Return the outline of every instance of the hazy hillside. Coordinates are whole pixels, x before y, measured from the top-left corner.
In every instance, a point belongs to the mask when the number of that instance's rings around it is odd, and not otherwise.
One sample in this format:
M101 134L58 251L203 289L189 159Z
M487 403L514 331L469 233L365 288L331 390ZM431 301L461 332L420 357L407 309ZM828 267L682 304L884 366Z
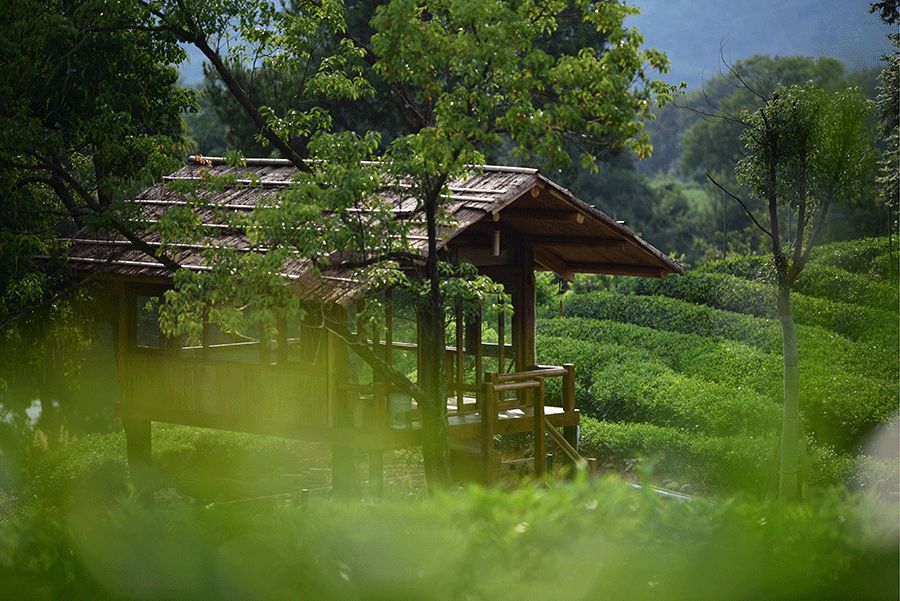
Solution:
M698 88L702 80L719 72L719 44L724 44L726 57L734 61L754 54L832 56L841 60L851 70L877 66L879 55L887 51L886 31L876 17L867 13L868 0L793 0L786 2L771 0L734 0L728 3L717 0L628 0L642 10L642 15L631 18L630 23L644 34L647 45L665 51L673 63L666 80L673 82L686 81L690 88ZM196 83L202 79L202 56L192 47L190 61L180 67L185 84Z
M867 13L868 0L792 0L787 2L772 0L733 0L727 3L716 0L631 0L643 13L630 21L644 34L647 45L666 52L673 64L666 79L671 82L685 81L693 89L720 71L721 65L719 58L720 46L729 62L756 54L830 56L839 59L851 70L876 67L881 54L887 52L889 46L884 36L889 33L876 16Z

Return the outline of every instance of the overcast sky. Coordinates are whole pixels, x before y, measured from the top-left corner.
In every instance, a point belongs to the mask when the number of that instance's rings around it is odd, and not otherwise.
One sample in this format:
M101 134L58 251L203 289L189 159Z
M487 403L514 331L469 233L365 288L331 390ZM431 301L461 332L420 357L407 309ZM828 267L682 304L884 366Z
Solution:
M629 0L642 10L642 14L629 19L628 24L640 30L645 36L646 45L666 52L672 63L671 72L664 78L673 83L684 81L693 89L717 73L721 67L719 52L721 46L728 61L737 60L754 54L832 56L841 60L850 69L879 67L879 56L887 51L889 46L885 36L889 31L875 15L867 14L868 0ZM191 52L192 60L181 67L184 82L190 84L202 79L202 60L198 53Z

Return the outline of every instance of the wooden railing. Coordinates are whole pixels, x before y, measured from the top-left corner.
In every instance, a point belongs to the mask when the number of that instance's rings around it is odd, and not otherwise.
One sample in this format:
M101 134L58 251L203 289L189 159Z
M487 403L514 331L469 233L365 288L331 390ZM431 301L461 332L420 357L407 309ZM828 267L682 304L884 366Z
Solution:
M561 404L565 412L575 411L575 367L571 363L563 366L539 366L520 372L501 374L493 373L488 375L483 385L480 404L482 423L481 448L482 456L487 458L492 451L494 432L499 412L515 408L532 408L532 413L534 440L534 469L537 477L542 477L546 471L546 452L545 435L548 431L554 439L577 467L582 466L584 461L574 448L556 429L545 416L545 379L549 377L563 377ZM507 399L506 395L512 391L516 395L514 399Z
M537 366L523 371L503 374L495 373L486 374L482 384L452 384L447 392L459 399L460 393L473 393L476 402L462 404L457 400L456 416L479 412L481 428L480 437L480 449L487 470L490 463L489 458L493 451L493 439L498 427L501 412L520 409L527 413L530 408L531 429L534 434L534 470L537 478L546 474L546 449L545 436L549 434L576 469L586 469L587 462L549 420L545 412L546 400L545 379L550 378L562 378L560 405L565 413L569 414L575 411L575 366L571 364L561 366ZM392 417L389 402L391 390L387 384L377 382L373 384L339 386L340 390L351 395L366 414L359 425L376 429L392 427ZM413 419L411 414L408 419L411 426Z

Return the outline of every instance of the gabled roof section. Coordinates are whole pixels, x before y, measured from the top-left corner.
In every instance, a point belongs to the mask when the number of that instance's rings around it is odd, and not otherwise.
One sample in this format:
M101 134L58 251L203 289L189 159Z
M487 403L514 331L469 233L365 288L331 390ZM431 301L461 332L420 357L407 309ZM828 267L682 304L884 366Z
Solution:
M445 208L454 225L441 233L444 246L477 224L503 219L511 222L524 233L536 239L535 256L537 263L566 277L579 272L661 276L671 273L684 273L679 265L639 238L627 228L538 173L537 169L485 165L473 167L471 174L453 181L448 186L449 196ZM290 185L297 169L284 159L246 159L245 166L233 167L218 157L190 157L186 166L143 191L133 199L145 222L154 223L170 208L187 204L185 199L167 186L168 182L198 180L206 173L215 176L230 175L234 182L220 190L200 192L212 209L196 209L208 234L202 243L170 245L169 255L185 268L198 271L207 270L201 251L208 246L225 246L248 250L247 237L222 220L222 211L249 212L263 199ZM173 273L119 235L83 229L72 236L68 256L78 271L104 272L123 279L168 281ZM298 260L285 265L285 274L295 281L299 293L307 300L345 304L364 295L364 288L350 272L334 270L317 279L308 275L308 264ZM397 214L417 209L416 201L394 191L384 192ZM410 243L424 251L426 244L425 232L412 228ZM153 248L160 245L159 233L143 232L140 237Z

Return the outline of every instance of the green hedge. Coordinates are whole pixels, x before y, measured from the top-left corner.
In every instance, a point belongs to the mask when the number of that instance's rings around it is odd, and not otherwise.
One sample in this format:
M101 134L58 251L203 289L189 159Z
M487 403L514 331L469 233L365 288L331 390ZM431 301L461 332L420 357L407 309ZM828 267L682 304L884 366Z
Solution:
M782 346L781 330L777 321L713 308L667 297L596 292L571 296L564 309L567 316L616 321L706 337L721 337L741 342L767 352L781 354ZM849 340L820 327L799 325L797 329L802 358L807 364L826 366L874 378L893 380L897 377L898 350Z
M643 295L658 295L735 312L765 317L774 316L774 294L771 286L760 282L750 281L726 274L706 273L699 271L690 271L682 276L673 276L662 279L640 278L630 278L622 282L619 288L619 292Z
M897 275L896 267L897 249L895 240L894 245L894 262L883 259L890 256L890 245L888 239L884 237L878 238L868 238L830 243L816 247L811 252L811 258L815 263L837 267L853 273L862 274L867 274L884 279L896 279Z
M622 285L621 291L644 295L659 295L720 309L764 317L772 317L774 313L774 292L771 286L760 282L750 281L726 274L695 271L679 277L671 277L660 280L635 278ZM856 305L841 303L794 293L792 297L792 309L795 323L821 327L855 340L871 340L888 348L895 348L899 345L895 313Z
M696 379L712 382L735 391L748 390L780 404L782 394L782 366L781 357L735 341L659 330L635 325L573 317L539 321L538 356L542 359L540 342L545 336L591 342L601 347L608 345L642 350L650 354L653 360L675 371ZM831 445L843 451L853 449L870 431L896 411L896 392L893 379L848 371L840 367L841 356L829 357L827 361L813 353L801 354L801 406L807 425L821 443ZM576 365L579 371L592 370L607 366L609 361L592 361L588 353L587 363ZM579 403L594 403L598 400L591 393L579 397ZM828 343L823 343L818 352L827 354L830 349ZM859 361L865 359L865 347L858 351ZM609 356L598 348L595 357Z
M896 285L873 280L870 275L863 273L852 273L841 268L824 264L810 263L803 270L794 285L794 291L804 295L849 304L857 304L888 311L896 312L898 304L898 290ZM709 262L698 268L700 272L726 274L749 280L770 284L775 281L771 259L763 256L738 256Z
M636 460L648 463L657 479L672 479L722 491L743 491L755 494L774 493L777 488L778 444L777 435L743 436L705 436L670 427L647 423L626 423L606 421L582 417L579 445L583 455L596 457L600 463L620 469L628 469ZM833 486L846 486L882 491L890 495L896 484L896 466L893 462L838 452L828 446L810 447L801 460L801 477L810 492Z
M592 392L593 406L587 411L590 415L606 420L652 423L707 435L753 435L777 431L780 421L781 407L770 399L752 391L719 384L677 373L657 363L624 360L595 371Z
M594 406L592 387L596 370L600 367L626 359L650 361L652 357L648 351L614 344L599 345L588 341L556 336L539 336L536 341L539 363L560 365L571 362L576 368L576 400L579 407L585 408ZM553 402L561 397L561 378L551 378L546 381L548 402Z
M707 337L712 336L726 338L742 342L768 352L781 351L781 332L776 321L713 308L677 299L660 296L649 296L604 292L596 292L571 296L563 308L566 317L584 317L603 320L610 320Z
M582 419L578 449L584 456L595 456L601 464L608 463L618 466L640 458L650 460L655 474L722 490L751 492L759 495L772 488L777 471L777 436L755 438L743 436L703 436L670 427L647 423L626 423L595 420L588 417Z
M592 342L601 345L613 344L632 349L642 349L650 354L653 359L674 370L685 374L735 387L745 387L778 400L781 389L781 359L740 342L665 331L629 324L582 318L566 317L547 320L539 320L537 326L539 337L547 336L560 337ZM541 360L541 352L538 346L538 356Z
M258 479L261 473L272 477L286 471L294 472L302 458L302 443L280 438L163 424L153 424L153 461L169 479L176 478L189 489L189 493L204 496L210 484L193 476L198 473L218 480L235 482L245 479ZM109 496L126 491L128 472L125 449L125 438L122 432L88 436L49 452L33 452L30 469L29 488L36 497L51 503L62 503L65 499L85 498L89 493ZM161 485L174 485L172 481L162 480Z

